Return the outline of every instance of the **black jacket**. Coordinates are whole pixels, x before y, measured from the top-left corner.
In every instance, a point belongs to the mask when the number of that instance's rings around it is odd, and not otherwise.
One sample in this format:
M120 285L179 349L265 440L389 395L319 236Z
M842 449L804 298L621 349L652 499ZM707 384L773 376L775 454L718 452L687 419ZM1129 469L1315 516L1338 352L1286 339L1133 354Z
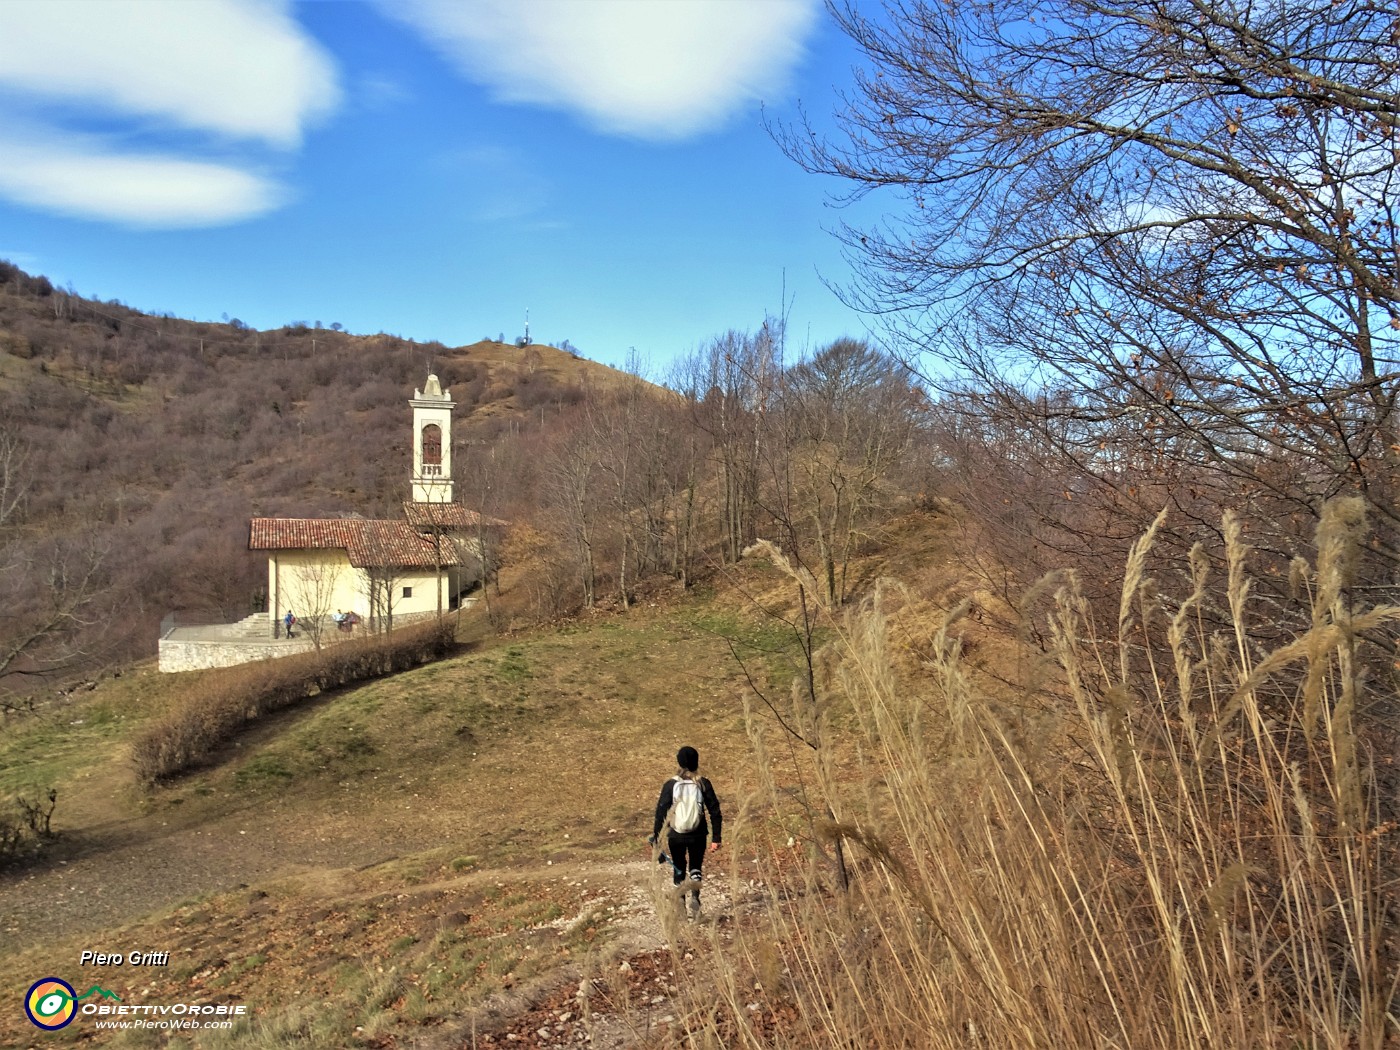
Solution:
M704 814L707 810L713 821L713 842L721 843L722 819L720 803L708 779L701 777L699 783L701 787L703 805L701 815L700 824L690 832L683 833L687 836L697 836L703 839L709 830ZM659 835L672 806L675 777L667 780L661 790L656 809L652 838L656 839ZM673 831L672 834L682 834Z

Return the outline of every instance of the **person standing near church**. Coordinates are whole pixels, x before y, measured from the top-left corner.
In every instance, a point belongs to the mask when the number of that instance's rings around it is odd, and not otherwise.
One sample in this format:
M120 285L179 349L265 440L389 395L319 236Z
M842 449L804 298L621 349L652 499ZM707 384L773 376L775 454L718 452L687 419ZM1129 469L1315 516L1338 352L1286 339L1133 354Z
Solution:
M678 773L663 784L657 804L653 831L648 841L653 847L657 843L662 827L669 821L668 844L673 870L673 885L689 881L685 891L687 917L698 917L700 910L700 892L706 841L710 834L706 813L713 822L713 835L709 845L710 851L718 851L722 841L722 814L719 800L709 780L698 775L699 754L694 747L684 746L677 753Z

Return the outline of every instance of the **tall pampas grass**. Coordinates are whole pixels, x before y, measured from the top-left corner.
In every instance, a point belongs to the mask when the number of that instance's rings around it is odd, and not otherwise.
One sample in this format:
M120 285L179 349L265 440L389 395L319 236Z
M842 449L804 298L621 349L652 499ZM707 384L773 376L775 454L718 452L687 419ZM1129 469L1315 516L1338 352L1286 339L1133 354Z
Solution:
M1319 527L1317 564L1294 567L1297 594L1313 609L1308 632L1266 653L1251 642L1248 553L1235 520L1224 522L1227 564L1222 594L1200 550L1183 567L1186 598L1168 610L1150 574L1151 531L1128 559L1116 630L1101 634L1070 572L1047 579L1049 655L1018 690L994 689L970 670L960 652L958 611L923 637L911 630L922 610L915 596L884 582L854 611L824 611L836 638L822 655L819 697L805 696L804 726L842 712L841 746L813 749L807 825L828 846L839 841L858 859L847 891L834 884L819 864L793 865L771 815L792 809L792 786L769 780L756 803L771 819L750 822L733 847L767 865L756 910L700 942L707 981L686 1018L688 1041L697 1046L966 1048L1350 1048L1376 1050L1400 1044L1397 1018L1395 826L1381 822L1356 712L1369 686L1364 670L1367 632L1400 618L1396 607L1357 608L1349 599L1349 574L1364 525L1359 500L1330 504ZM756 745L769 749L776 729L760 708L753 716ZM1202 610L1214 599L1230 612L1223 632Z

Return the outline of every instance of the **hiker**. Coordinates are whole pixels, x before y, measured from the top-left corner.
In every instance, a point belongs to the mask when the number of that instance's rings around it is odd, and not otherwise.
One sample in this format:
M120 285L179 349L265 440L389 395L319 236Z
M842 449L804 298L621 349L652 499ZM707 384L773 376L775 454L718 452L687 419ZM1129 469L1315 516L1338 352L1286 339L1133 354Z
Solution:
M286 637L289 639L293 638L293 627L298 622L292 611L288 609L283 619Z
M699 916L702 869L708 830L705 812L713 819L713 837L709 849L717 852L722 840L722 817L720 803L708 779L698 776L699 753L693 747L683 746L677 753L678 773L663 784L657 804L653 832L648 841L653 848L669 815L670 828L667 841L673 872L673 884L678 886L689 878L689 888L681 893L686 899L687 916L692 919Z

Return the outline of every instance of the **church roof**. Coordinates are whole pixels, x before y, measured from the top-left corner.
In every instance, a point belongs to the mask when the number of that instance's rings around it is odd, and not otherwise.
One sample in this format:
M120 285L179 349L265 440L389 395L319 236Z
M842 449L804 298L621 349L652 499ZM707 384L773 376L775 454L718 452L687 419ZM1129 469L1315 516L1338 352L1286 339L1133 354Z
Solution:
M403 506L407 522L416 527L455 529L476 528L480 516L457 503L437 503L405 502Z
M250 525L249 550L342 549L346 551L351 565L358 568L428 568L462 564L462 558L453 543L443 543L439 552L432 541L407 522L360 519L308 519L252 518Z
M432 401L445 403L449 408L453 405L449 392L442 389L438 377L434 374L430 374L423 389L414 391L414 402L425 402Z
M456 503L439 503L405 502L403 506L407 521L415 527L454 530L475 529L482 520L482 515ZM507 524L498 519L488 517L484 520L487 525L499 526Z

